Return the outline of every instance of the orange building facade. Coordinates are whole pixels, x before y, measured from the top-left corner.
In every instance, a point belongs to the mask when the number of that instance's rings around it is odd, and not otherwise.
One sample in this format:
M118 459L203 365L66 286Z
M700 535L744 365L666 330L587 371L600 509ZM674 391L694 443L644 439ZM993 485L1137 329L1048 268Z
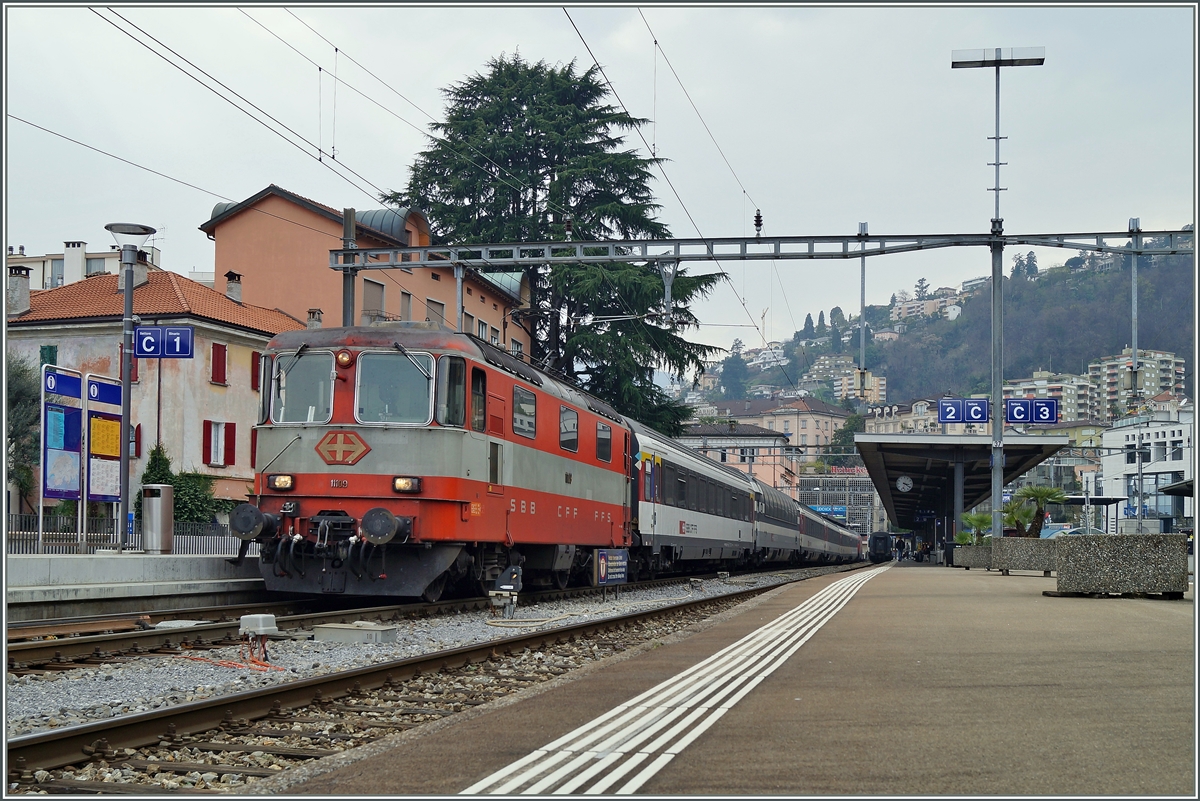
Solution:
M277 309L311 325L334 327L343 325L343 274L330 268L330 251L342 248L343 212L272 185L242 202L217 204L210 219L199 227L216 243L214 288L246 303ZM457 330L457 289L452 267L440 268L360 270L355 279L353 324L360 325L379 320L433 320ZM512 312L528 304L529 291L520 273L481 274L468 270L463 282L463 330L516 354L529 354L530 336L512 318ZM355 212L355 244L361 249L430 245L429 223L419 211L406 209L379 209Z

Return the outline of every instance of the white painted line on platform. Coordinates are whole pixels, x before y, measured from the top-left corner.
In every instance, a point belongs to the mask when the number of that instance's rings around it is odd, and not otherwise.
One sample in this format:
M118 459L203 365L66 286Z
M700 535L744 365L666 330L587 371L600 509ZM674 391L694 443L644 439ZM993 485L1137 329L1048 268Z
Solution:
M889 568L890 564L836 581L795 608L707 658L465 789L461 794L507 794L524 787L521 794L541 794L552 789L554 795L571 794L600 774L601 779L583 792L589 796L603 793L645 760L655 757L646 767L618 789L617 794L632 794L785 662L852 598L864 583ZM671 728L642 750L633 751L670 724Z

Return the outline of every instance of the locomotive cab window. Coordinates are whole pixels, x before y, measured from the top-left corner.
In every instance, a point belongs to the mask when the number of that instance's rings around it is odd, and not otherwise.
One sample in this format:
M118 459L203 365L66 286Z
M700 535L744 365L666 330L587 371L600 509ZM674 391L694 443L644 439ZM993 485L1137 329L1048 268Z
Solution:
M536 437L536 397L534 393L514 385L513 396L513 431L517 434L529 438Z
M329 352L307 352L303 350L292 353L282 354L278 357L274 375L272 418L277 423L327 423L331 417L334 370L333 354Z
M471 389L471 429L477 432L483 432L485 428L486 416L486 373L478 368L472 368Z
M577 452L579 443L578 420L578 412L561 405L560 410L560 448L572 452Z
M433 360L428 353L373 352L361 354L358 361L358 381L356 407L358 421L367 424L427 424L431 420Z
M464 358L444 356L439 359L439 366L437 400L437 422L444 426L462 427L465 422L466 405L465 390L466 371Z
M258 424L265 424L270 417L272 398L270 377L273 375L274 359L272 355L264 354L259 361L260 377L259 387L268 387L267 391L260 392L260 406Z
M612 431L611 427L603 423L597 423L596 458L601 461L611 462L612 452Z

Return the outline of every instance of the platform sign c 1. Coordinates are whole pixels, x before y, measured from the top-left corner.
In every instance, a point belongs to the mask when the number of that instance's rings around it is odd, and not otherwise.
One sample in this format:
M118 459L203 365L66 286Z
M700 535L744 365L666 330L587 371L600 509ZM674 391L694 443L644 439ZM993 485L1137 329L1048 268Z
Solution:
M623 584L628 581L628 567L629 551L625 549L596 549L593 553L593 586L605 586Z
M190 326L138 326L135 330L135 356L142 358L194 358L194 329Z

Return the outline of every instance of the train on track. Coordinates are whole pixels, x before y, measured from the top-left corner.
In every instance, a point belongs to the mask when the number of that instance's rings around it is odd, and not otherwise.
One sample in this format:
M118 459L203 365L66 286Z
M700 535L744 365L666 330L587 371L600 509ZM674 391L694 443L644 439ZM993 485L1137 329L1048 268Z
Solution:
M849 562L865 558L862 538L763 482L708 458L620 414L604 402L481 339L427 322L385 322L366 326L285 332L272 339L261 360L261 410L251 443L255 470L253 497L230 514L230 530L243 541L241 559L252 541L259 541L259 563L268 591L438 598L448 591L483 593L512 565L521 565L525 586L562 588L573 582L596 582L599 561L625 563L628 579L700 570Z

